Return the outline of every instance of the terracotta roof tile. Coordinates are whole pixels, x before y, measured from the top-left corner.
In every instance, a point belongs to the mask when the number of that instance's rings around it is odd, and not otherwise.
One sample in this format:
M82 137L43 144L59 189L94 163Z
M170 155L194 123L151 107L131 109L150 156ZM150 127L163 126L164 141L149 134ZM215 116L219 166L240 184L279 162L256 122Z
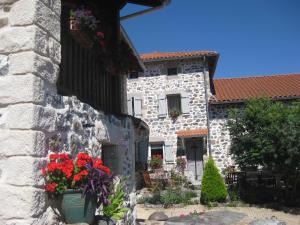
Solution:
M234 78L216 79L213 81L215 89L215 94L211 100L212 103L229 102L236 102L243 101L249 98L254 97L258 97L263 96L273 98L275 99L300 97L300 74L283 74L281 75L276 75L256 77Z
M189 52L157 52L142 54L140 55L142 60L145 62L151 61L155 61L171 59L184 58L189 57L208 56L218 56L218 53L214 51L191 51Z
M197 129L193 130L180 130L175 133L180 137L191 137L200 136L204 136L208 134L208 130L206 129Z

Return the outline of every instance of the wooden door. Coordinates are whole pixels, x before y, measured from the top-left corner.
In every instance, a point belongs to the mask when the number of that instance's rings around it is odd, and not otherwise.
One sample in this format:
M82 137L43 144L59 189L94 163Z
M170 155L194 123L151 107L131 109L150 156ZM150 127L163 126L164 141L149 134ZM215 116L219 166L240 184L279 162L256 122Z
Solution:
M191 139L187 139L185 143L186 150L187 164L187 170L188 170L192 173L195 180L201 180L203 175L203 140L201 139L194 139L196 140Z

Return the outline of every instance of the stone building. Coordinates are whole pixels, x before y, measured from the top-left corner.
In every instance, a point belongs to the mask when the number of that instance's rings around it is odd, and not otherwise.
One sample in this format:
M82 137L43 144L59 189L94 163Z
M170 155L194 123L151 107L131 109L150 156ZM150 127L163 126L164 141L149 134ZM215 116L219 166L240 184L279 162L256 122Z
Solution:
M58 224L60 219L55 213L43 188L44 183L41 173L41 168L49 151L58 151L62 149L71 153L79 151L87 151L94 155L101 155L104 161L116 175L124 175L129 177L127 188L128 198L128 205L134 212L135 198L135 189L134 182L136 146L139 142L148 142L148 126L142 120L127 115L126 94L126 73L132 70L143 70L143 65L125 32L120 26L119 11L128 3L148 5L152 7L161 6L166 1L146 1L132 0L128 1L68 0L0 0L0 193L0 225ZM71 32L70 19L70 10L82 9L82 6L92 10L93 15L103 23L96 28L101 30L97 38L101 38L99 45L82 33ZM128 213L128 221L134 221L134 213Z
M131 73L128 78L127 95L129 113L143 120L148 124L150 129L149 146L148 151L140 154L145 156L140 160L145 163L154 155L162 155L165 170L171 170L176 164L176 157L183 156L187 161L185 173L193 183L200 184L203 172L203 162L208 155L212 156L221 170L233 164L229 155L230 139L229 133L225 126L227 121L229 108L240 106L248 97L268 96L274 99L289 99L300 98L300 75L289 75L224 79L213 79L214 71L217 65L218 53L211 51L194 51L192 52L151 53L140 55L146 67L145 73Z

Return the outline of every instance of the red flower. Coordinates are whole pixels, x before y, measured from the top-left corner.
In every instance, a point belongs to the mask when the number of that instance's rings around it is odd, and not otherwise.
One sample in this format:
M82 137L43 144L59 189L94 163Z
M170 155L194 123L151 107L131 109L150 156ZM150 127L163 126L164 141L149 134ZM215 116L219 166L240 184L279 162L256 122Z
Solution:
M109 168L103 165L101 165L97 168L108 174L111 174L111 172Z
M84 153L78 153L77 157L77 161L76 163L77 167L82 168L80 167L84 167L84 166L92 161L92 159L88 154Z
M68 154L64 153L60 153L62 154L59 154L58 158L62 160L69 160L70 159Z
M97 35L99 39L104 39L105 36L103 32L97 32Z
M73 179L76 183L77 182L80 181L83 177L88 175L88 171L86 170L82 170L82 171L75 175Z
M65 174L67 178L70 178L72 175L74 168L73 161L69 159L67 160L65 160L62 164L62 168L61 168L63 173Z
M60 154L51 154L49 155L50 161L56 161L58 159L59 155Z
M57 188L58 184L53 182L54 183L50 183L45 186L46 191L51 192L55 192L56 190L56 186Z
M100 159L98 158L94 160L94 165L93 163L94 168L98 168L99 170L99 167L103 165L103 161Z
M47 166L47 171L50 172L54 172L56 170L61 170L62 168L61 164L59 163L54 162L50 162Z

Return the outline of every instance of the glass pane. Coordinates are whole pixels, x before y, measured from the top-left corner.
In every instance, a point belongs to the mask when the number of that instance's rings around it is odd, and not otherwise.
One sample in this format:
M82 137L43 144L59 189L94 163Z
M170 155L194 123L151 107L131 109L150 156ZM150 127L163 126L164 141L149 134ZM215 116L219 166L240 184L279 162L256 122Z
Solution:
M169 113L174 110L179 112L180 114L181 112L181 100L180 95L168 95L167 98L168 103L168 107Z

